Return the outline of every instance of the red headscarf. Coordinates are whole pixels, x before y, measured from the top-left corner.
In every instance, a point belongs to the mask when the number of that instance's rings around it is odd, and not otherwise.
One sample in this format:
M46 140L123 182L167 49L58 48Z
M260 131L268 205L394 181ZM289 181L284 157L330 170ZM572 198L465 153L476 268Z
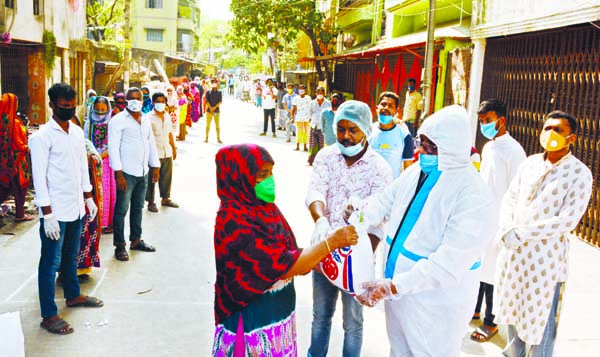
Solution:
M217 176L217 191L221 204L216 216L214 239L216 266L215 300L214 304L215 324L223 323L228 317L247 306L252 300L267 290L290 270L301 253L290 227L275 203L268 203L257 198L255 193L256 175L263 164L267 162L273 163L271 156L264 148L256 145L244 144L221 148L216 156Z

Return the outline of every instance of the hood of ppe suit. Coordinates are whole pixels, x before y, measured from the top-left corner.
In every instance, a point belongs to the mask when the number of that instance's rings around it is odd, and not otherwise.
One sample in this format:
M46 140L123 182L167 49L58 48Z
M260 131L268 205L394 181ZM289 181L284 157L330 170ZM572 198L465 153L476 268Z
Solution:
M438 169L441 171L452 169L467 167L471 165L470 154L472 140L471 135L471 131L466 110L462 107L458 105L453 105L444 108L427 118L423 123L418 131L418 135L422 134L426 136L438 147Z

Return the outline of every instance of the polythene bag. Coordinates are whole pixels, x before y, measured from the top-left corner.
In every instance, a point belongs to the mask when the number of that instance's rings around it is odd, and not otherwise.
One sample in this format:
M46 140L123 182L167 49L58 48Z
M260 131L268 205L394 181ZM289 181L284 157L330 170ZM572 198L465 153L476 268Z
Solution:
M362 283L375 280L374 256L370 239L367 233L367 225L362 220L362 215L359 211L355 211L349 219L349 223L355 227L359 235L358 243L355 245L336 249L320 262L319 266L324 275L335 285L341 289L353 295L361 294L364 290L362 287Z

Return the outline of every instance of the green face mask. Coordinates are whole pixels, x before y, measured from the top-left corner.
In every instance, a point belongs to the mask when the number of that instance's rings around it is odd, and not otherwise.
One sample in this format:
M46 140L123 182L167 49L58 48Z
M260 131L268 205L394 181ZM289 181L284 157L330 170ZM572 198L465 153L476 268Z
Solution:
M257 198L258 198L266 202L273 203L275 200L275 184L273 175L272 175L260 182L255 185L255 191Z

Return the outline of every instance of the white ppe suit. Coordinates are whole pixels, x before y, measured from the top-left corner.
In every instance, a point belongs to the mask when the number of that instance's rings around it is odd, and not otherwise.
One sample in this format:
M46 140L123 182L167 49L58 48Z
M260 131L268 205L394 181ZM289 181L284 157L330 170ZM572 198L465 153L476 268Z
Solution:
M491 193L470 162L471 132L466 111L460 106L450 106L430 116L418 130L437 145L439 178L431 189L413 226L403 242L397 239L393 243L401 253L390 254L391 244L407 209L415 193L421 172L420 165L412 165L380 195L370 197L364 204L363 213L369 222L387 221L383 246L388 270L391 263L395 262L388 274L396 288L398 293L385 302L387 330L391 347L390 356L458 356L462 339L465 334L476 301L480 270L480 259L493 236L488 233L487 225L493 222Z

